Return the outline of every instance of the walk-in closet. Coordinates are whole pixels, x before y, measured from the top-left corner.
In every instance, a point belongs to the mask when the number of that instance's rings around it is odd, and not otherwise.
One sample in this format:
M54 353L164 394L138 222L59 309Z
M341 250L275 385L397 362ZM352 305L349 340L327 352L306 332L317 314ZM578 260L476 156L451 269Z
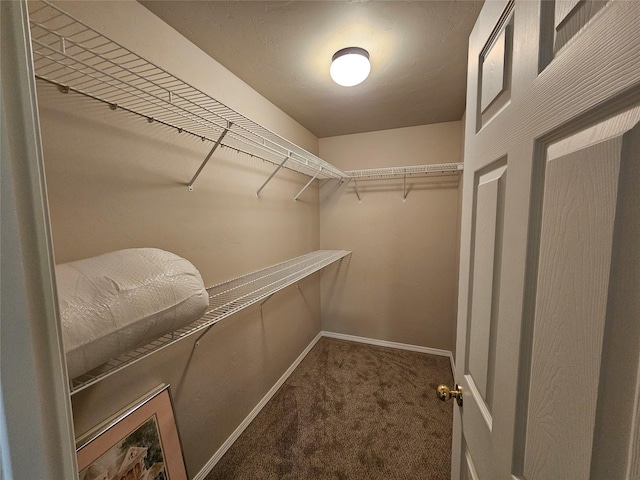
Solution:
M633 2L480 2L198 2L22 0L2 3L2 369L0 431L0 477L141 480L432 478L496 480L504 474L543 479L551 467L534 459L567 455L568 436L545 442L545 425L582 425L581 436L595 442L574 447L583 460L576 471L610 471L638 463L637 405L627 399L613 412L608 378L637 377L637 303L630 294L615 295L616 285L637 286L637 230L633 188L637 170L640 68L631 19L640 19L640 8ZM610 87L602 87L581 54L604 27L614 25L610 49L623 59L612 67ZM360 85L340 86L333 65L355 55L368 63ZM584 402L578 416L553 396L563 378ZM609 68L604 49L593 53L594 70ZM547 107L560 93L573 100L565 109ZM593 162L594 177L578 172L581 162ZM568 71L586 92L576 96ZM625 425L614 439L608 425Z
M65 3L27 2L50 223L68 367L73 427L79 447L96 428L161 385L168 385L188 478L204 478L323 335L339 341L412 349L419 358L437 355L448 383L455 342L459 208L462 161L462 121L455 121L319 139L137 2ZM178 278L168 294L180 298L164 330L148 319L129 324L119 318L135 316L131 309L115 310L128 300L159 309L165 294L158 284L145 293L142 285L172 275ZM179 291L198 274L207 291ZM452 408L439 402L430 385L428 402L444 413ZM171 271L140 273L152 262L171 266ZM108 312L88 313L90 303L109 303ZM204 312L198 303L200 295L208 298ZM447 456L439 462L449 469Z

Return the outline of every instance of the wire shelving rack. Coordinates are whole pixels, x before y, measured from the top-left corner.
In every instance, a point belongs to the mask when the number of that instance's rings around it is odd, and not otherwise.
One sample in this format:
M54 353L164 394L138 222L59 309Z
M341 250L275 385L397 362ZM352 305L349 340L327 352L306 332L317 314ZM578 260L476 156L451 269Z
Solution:
M248 118L90 27L52 4L42 0L29 3L33 58L36 78L56 85L64 93L75 92L106 103L113 109L120 109L143 117L149 122L156 122L212 142L213 147L187 186L191 189L198 175L216 149L222 146L272 163L318 179L342 179L347 176L341 170Z
M176 342L201 331L201 334L195 342L196 348L202 336L218 322L260 301L264 302L277 292L300 281L327 266L349 255L351 251L331 250L319 250L207 288L209 296L209 307L201 318L182 328L169 333L145 345L111 360L87 373L70 380L70 388L72 394L82 390L136 362Z
M360 194L358 190L358 180L363 181L386 180L403 179L403 199L406 200L408 193L406 182L407 178L461 175L464 165L463 163L445 163L443 164L432 164L411 166L399 167L387 167L344 171L349 180L354 180L355 192L359 200L361 200Z
M75 92L105 103L115 110L119 109L141 116L151 123L156 122L213 143L211 149L187 185L191 191L197 178L217 148L224 147L274 164L277 168L257 191L256 196L282 167L304 174L312 178L295 198L296 200L314 179L371 180L457 174L462 170L462 163L439 164L343 171L250 119L109 38L45 0L29 1L33 59L36 78L55 85L64 93Z
M392 167L352 170L344 172L348 177L359 180L399 179L400 178L452 175L457 175L461 173L463 169L463 163L446 163L444 164L434 164L398 167Z

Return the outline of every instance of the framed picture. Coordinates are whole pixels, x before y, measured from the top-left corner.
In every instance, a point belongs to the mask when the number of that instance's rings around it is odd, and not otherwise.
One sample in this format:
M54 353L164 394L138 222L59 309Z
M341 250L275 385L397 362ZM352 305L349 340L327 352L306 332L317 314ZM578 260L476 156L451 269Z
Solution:
M160 385L142 398L127 407L86 434L77 439L76 445L79 474L79 480L187 480L187 476L177 429L174 417L168 385Z

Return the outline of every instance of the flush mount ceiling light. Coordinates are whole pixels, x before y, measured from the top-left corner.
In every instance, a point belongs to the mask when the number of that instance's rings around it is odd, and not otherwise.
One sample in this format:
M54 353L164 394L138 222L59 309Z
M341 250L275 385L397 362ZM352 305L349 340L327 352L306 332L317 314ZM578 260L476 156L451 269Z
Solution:
M368 77L371 67L370 68L369 54L365 49L358 47L348 47L340 50L335 53L332 58L332 63L330 69L330 74L333 80L338 84L342 86L353 86L362 82Z

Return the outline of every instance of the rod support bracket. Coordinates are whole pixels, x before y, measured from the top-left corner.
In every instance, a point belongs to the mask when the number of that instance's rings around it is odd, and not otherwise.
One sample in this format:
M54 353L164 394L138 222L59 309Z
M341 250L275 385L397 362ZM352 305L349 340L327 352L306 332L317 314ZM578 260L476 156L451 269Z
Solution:
M194 175L191 180L187 185L189 191L193 191L193 185L196 180L215 151L220 145L223 139L228 132L231 128L233 124L228 121L227 126L222 132L218 138L200 166ZM181 133L182 129L177 130Z
M403 177L403 202L406 202L406 197L407 199L408 193L406 183L407 174L406 169L405 169Z
M358 189L357 181L355 177L353 179L354 182L355 192L359 202L361 203L362 200L361 199Z
M292 156L292 152L289 151L287 155L284 159L276 168L267 179L263 184L256 192L256 197L259 198L259 195L262 190L271 180L276 174Z
M215 323L209 325L197 338L194 343L194 349L199 347L200 345L201 339L210 331L213 326L215 326Z
M311 184L320 174L323 170L323 167L320 167L319 171L315 173L315 174L308 182L299 192L295 197L293 200L296 201L300 196Z
M260 306L260 310L262 311L263 306L270 300L275 293L275 292L267 296L267 298L261 302L259 306Z

